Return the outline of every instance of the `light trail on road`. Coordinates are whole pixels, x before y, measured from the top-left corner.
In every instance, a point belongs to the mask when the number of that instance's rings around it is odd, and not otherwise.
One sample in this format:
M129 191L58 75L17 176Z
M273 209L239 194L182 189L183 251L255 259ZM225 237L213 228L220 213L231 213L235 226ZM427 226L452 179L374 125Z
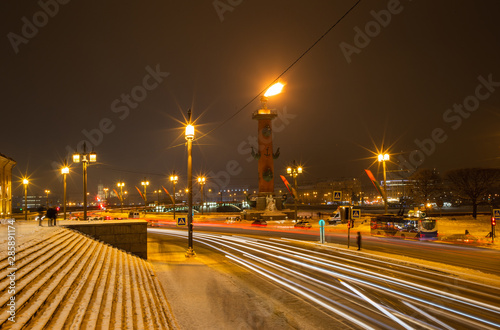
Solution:
M368 254L357 252L349 252L329 247L313 245L306 248L304 243L295 241L205 233L195 233L194 238L196 242L224 255L231 261L287 290L312 306L349 327L368 329L500 329L500 289L460 279L443 272L427 269L420 266L376 258ZM186 238L186 231L166 229L148 229L149 233Z

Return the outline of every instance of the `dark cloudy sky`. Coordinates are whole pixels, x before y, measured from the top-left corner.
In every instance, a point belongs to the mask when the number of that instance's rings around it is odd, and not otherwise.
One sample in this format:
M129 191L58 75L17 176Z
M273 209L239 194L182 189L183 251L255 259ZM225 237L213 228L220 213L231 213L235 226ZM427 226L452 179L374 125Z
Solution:
M47 1L45 6L50 15L42 12L44 2L7 0L1 2L2 62L1 72L2 122L0 152L17 161L16 176L26 173L32 177L34 192L46 189L59 190L60 182L52 162L60 163L83 139L93 143L100 163L89 168L89 186L92 191L99 181L108 187L123 179L130 188L147 176L156 186L166 183L166 177L175 168L185 185L186 149L183 145L182 126L187 109L192 108L197 125L197 135L208 134L195 142L194 150L194 172L207 174L231 187L256 184L257 163L249 160L249 142L257 133L257 123L251 119L252 112L259 108L258 100L242 108L296 60L354 5L356 1L266 1L262 0L130 1ZM371 165L371 153L384 144L394 155L390 169L401 167L402 156L409 164L441 170L472 166L499 167L500 79L500 2L491 0L437 1L426 0L372 1L364 0L281 77L286 86L282 94L270 99L269 106L282 114L275 122L275 148L280 147L281 155L275 165L276 175L282 174L287 163L300 160L308 172L301 180L312 181L324 178L364 176L363 170ZM81 190L81 166L75 166L70 181L70 194ZM237 164L238 168L227 179L227 166ZM155 70L162 74L148 77Z

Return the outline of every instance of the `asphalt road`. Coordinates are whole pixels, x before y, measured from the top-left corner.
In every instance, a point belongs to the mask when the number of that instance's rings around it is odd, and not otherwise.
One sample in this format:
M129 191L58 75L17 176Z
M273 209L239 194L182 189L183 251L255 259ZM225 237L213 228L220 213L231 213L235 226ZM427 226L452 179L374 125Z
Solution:
M456 266L476 270L485 273L500 276L500 252L496 250L471 246L465 246L426 241L403 240L395 238L389 238L373 237L365 235L362 242L362 247L374 251L394 254ZM319 241L319 231L314 229L301 229L289 228L289 226L277 227L256 227L237 223L229 224L213 224L195 223L194 228L194 232L201 232L224 233L238 235L255 235L264 237L283 238L314 242ZM326 242L347 246L347 232L343 233L332 233L327 231L326 236ZM352 249L356 245L355 230L351 230L350 245ZM165 223L165 228L177 228L174 223Z
M239 310L246 320L254 318L260 323L239 323L240 328L299 328L410 329L424 328L431 329L481 329L500 328L500 289L460 279L447 273L376 257L362 251L349 250L316 244L311 238L306 242L297 241L297 237L312 238L306 233L294 233L295 237L283 238L282 232L259 229L252 229L253 236L203 232L198 224L194 236L195 248L202 258L210 258L210 262L215 262L212 268L225 264L219 271L246 274L239 277L238 287L248 287L252 294L235 294L254 298L252 304L245 300L235 299L225 308ZM160 228L151 228L147 231L155 246L152 253L167 252L174 246L185 250L187 232L183 230ZM219 302L230 293L225 289L222 293L217 290L205 290L205 305L214 307L210 302ZM197 268L184 271L184 275L202 282L206 275ZM268 303L264 310L271 308L275 311L256 317L257 310ZM364 244L387 245L391 242L366 240ZM403 243L419 243L401 241L402 249L415 249L414 245ZM212 232L223 229L217 226L207 227ZM449 246L442 246L446 253L453 253ZM240 228L248 235L251 231ZM221 313L222 318L227 317L226 313ZM471 254L481 249L473 249ZM176 258L179 263L184 258ZM217 324L217 320L212 320L212 324ZM221 285L214 285L221 290Z

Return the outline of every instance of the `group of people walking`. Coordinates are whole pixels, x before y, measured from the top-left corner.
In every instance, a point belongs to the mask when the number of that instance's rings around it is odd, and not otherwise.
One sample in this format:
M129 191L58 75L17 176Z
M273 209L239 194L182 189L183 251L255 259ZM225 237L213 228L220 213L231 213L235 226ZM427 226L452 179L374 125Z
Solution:
M57 224L57 216L58 212L57 208L53 207L46 209L43 206L38 209L38 216L39 226L42 226L42 220L44 217L48 219L48 226L56 226Z

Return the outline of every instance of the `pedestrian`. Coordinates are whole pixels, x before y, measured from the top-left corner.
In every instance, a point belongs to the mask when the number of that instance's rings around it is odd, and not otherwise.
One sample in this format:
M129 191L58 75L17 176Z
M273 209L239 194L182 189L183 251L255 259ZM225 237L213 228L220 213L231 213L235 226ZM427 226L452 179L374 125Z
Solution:
M48 218L48 225L51 226L55 226L56 224L57 212L56 208L52 208L54 207L47 209L46 217Z
M44 216L45 211L45 207L41 206L38 209L38 214L39 226L42 226L42 220Z
M357 239L358 251L361 250L361 241L362 239L361 234L358 230L357 235Z

